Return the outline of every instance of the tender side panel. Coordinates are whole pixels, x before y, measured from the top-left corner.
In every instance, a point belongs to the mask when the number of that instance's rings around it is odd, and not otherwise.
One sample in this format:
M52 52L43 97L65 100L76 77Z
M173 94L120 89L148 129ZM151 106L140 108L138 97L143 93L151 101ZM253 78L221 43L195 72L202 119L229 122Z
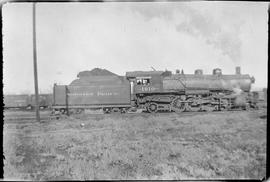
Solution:
M56 106L59 105L66 105L66 86L64 85L56 85L54 86L53 101L54 104L52 104Z
M111 85L89 86L68 86L68 102L69 106L76 105L113 105L130 104L130 85L128 84L124 84L122 85Z

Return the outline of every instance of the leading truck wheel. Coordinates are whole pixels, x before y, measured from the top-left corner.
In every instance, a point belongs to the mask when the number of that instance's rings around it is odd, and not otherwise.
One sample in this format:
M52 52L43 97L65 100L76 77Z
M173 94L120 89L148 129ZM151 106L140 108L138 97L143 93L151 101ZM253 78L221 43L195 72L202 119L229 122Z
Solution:
M149 103L147 109L150 113L156 113L158 109L158 104L154 103Z
M251 108L249 103L247 103L244 107L243 105L243 109L249 111L250 109Z

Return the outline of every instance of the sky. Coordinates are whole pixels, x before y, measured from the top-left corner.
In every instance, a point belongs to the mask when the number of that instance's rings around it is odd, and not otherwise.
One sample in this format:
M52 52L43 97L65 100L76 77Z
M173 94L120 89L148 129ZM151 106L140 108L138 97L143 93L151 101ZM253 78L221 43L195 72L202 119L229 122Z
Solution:
M37 56L39 93L52 93L53 83L62 84L70 84L76 77L78 72L98 68L106 69L119 75L124 75L128 71L150 71L152 67L158 70L168 70L174 73L176 69L183 69L185 73L193 74L195 69L203 69L204 74L211 74L213 68L221 68L224 74L235 74L235 66L241 66L241 73L248 74L255 77L255 83L252 89L267 87L268 57L267 53L268 45L268 3L262 2L216 2L194 1L190 2L118 2L96 3L36 3ZM3 74L4 94L29 94L34 93L32 22L32 3L5 3L2 9L3 23L2 33L3 37Z

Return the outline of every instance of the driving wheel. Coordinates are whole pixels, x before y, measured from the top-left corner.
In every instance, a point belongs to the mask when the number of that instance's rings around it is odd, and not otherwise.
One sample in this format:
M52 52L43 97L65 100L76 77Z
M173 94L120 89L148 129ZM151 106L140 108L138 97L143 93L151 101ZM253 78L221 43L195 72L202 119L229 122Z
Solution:
M149 103L148 108L147 106L147 110L151 113L156 113L158 109L158 104L154 103Z

